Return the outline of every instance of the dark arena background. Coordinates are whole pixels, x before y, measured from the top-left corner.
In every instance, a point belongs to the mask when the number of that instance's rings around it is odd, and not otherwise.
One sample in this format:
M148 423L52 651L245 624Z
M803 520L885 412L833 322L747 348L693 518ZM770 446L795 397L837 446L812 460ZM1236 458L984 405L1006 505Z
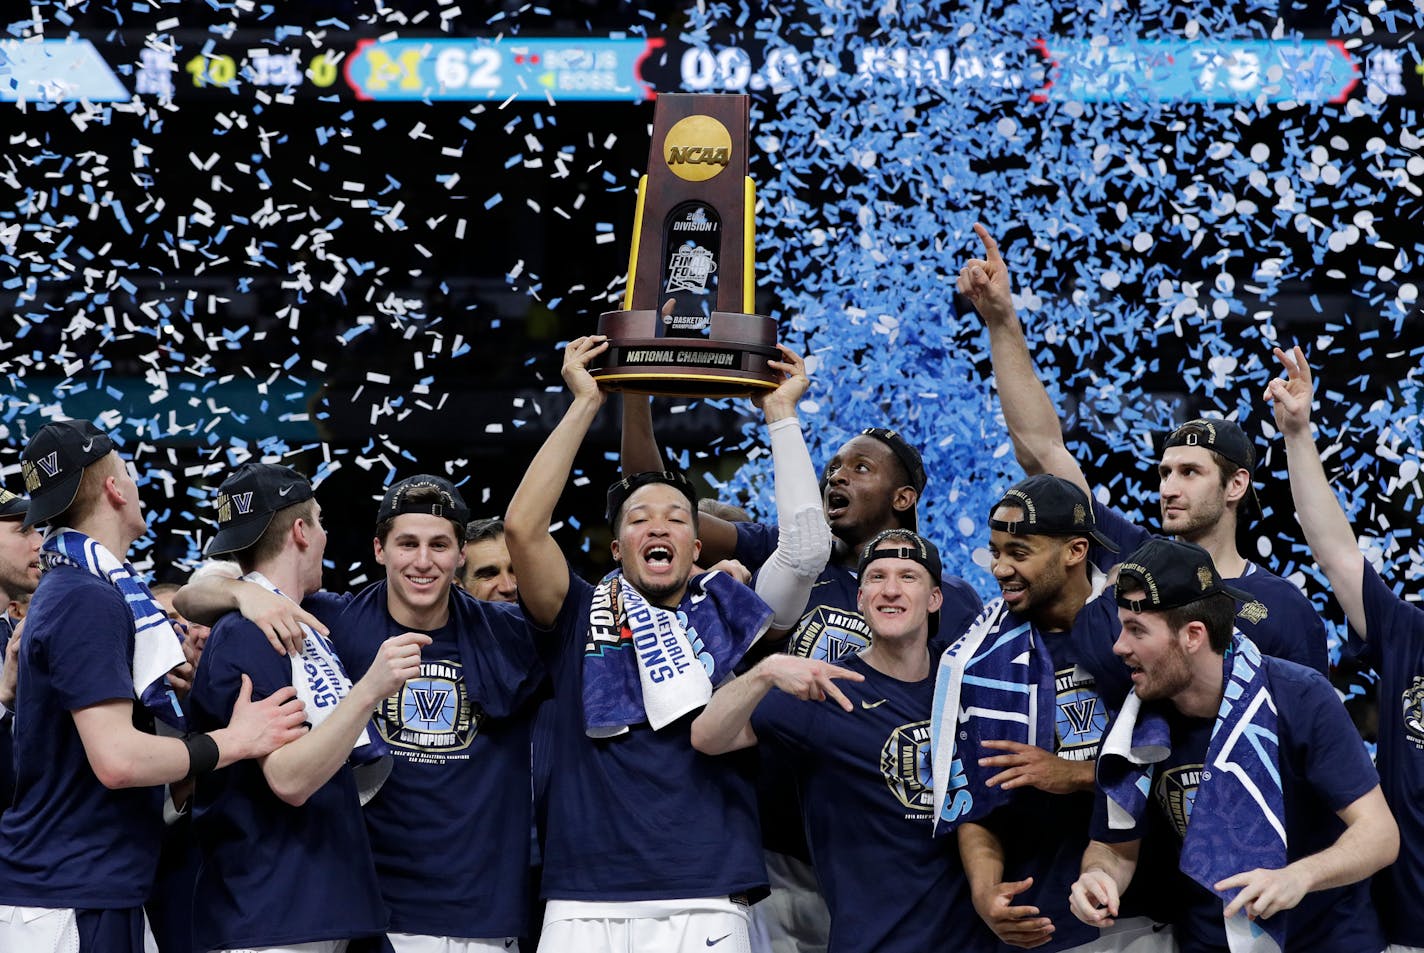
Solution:
M326 585L342 590L372 579L371 528L383 485L425 470L457 479L477 515L496 515L565 406L559 350L620 301L655 94L670 91L746 92L752 99L752 174L758 185L758 310L779 319L781 339L810 358L813 383L801 413L817 462L862 426L893 425L924 449L930 482L920 513L951 569L989 594L984 519L996 495L1019 476L992 389L985 333L952 289L981 220L1002 238L1030 341L1080 459L1103 497L1156 525L1153 435L1192 415L1235 415L1256 440L1263 513L1242 549L1303 585L1339 631L1340 618L1293 522L1281 448L1260 393L1273 372L1272 344L1303 343L1318 374L1325 459L1372 557L1412 594L1420 574L1420 264L1424 253L1424 64L1417 2L1210 3L1036 0L662 4L83 0L8 5L0 45L0 354L4 483L18 490L18 449L47 417L88 417L120 435L137 465L151 521L141 561L157 582L183 578L210 532L210 498L225 469L251 456L283 461L316 477L331 534ZM663 448L711 493L770 516L770 463L748 402L667 399L655 407ZM559 538L582 572L607 567L601 497L617 466L618 410L610 400L561 505ZM1368 689L1346 659L1336 681L1349 696Z

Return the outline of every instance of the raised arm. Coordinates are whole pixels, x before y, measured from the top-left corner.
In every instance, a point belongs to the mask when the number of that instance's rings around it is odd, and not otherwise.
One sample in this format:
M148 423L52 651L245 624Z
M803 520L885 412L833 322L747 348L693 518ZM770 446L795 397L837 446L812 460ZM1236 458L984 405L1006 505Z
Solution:
M766 419L772 448L776 510L779 530L778 545L757 575L756 592L773 608L772 630L789 631L798 622L814 586L831 555L832 536L824 514L818 480L796 416L797 404L809 386L804 360L782 345L783 360L768 363L784 376L777 389L753 401L761 406Z
M431 644L430 636L408 632L386 640L367 672L321 724L301 738L273 752L262 761L263 773L271 790L286 804L300 806L333 777L348 759L353 746L370 721L372 711L383 699L400 690L406 680L419 674L421 646Z
M829 697L849 713L854 707L833 682L837 679L863 681L864 677L858 673L829 663L785 654L776 654L766 658L745 674L721 686L690 727L693 747L704 754L715 755L748 747L758 742L749 720L758 705L774 687L805 701L822 701Z
M519 585L520 597L530 621L543 628L554 623L569 588L568 564L549 530L556 505L572 470L578 449L607 397L588 371L588 363L608 348L607 337L595 335L574 339L565 348L562 375L574 398L568 410L537 453L511 499L505 518L506 541Z
M958 281L958 290L974 304L989 332L992 365L1006 423L1018 461L1027 474L1050 473L1070 481L1092 493L1080 466L1065 446L1059 416L1035 370L1023 331L1013 305L1010 280L997 242L980 223L974 227L985 248L985 259L972 259L962 268Z
M654 431L652 412L652 397L626 393L621 396L622 410L622 427L620 447L620 465L624 477L643 472L665 469Z
M1315 560L1327 577L1334 595L1345 612L1351 626L1363 638L1367 636L1363 597L1363 559L1355 534L1328 481L1311 430L1310 416L1313 393L1312 375L1301 347L1295 346L1289 355L1278 347L1273 351L1287 374L1287 379L1275 378L1266 387L1265 398L1271 402L1276 424L1284 436L1292 496L1296 515Z
M1302 858L1280 869L1255 869L1224 879L1213 886L1216 891L1242 888L1224 912L1227 919L1244 909L1251 918L1264 918L1295 907L1306 893L1343 886L1364 880L1395 861L1399 847L1399 831L1378 785L1337 813L1347 826L1333 845L1322 851Z

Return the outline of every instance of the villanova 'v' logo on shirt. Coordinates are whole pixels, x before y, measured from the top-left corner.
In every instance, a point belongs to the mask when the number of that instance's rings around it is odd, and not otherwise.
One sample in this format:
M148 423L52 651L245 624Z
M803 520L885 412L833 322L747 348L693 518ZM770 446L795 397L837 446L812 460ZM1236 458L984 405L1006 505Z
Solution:
M418 719L432 726L448 720L441 717L446 707L446 702L452 691L452 687L440 688L432 688L427 683L427 687L411 688L410 693L415 703Z
M383 701L377 710L376 725L382 737L391 747L393 755L427 763L443 763L446 756L466 758L465 751L478 734L483 714L477 705L472 704L467 692L461 663L454 660L422 660L419 675L408 680L401 691Z
M1070 726L1070 732L1076 739L1088 735L1093 731L1095 716L1098 706L1098 699L1094 697L1088 697L1081 700L1063 704L1062 711Z

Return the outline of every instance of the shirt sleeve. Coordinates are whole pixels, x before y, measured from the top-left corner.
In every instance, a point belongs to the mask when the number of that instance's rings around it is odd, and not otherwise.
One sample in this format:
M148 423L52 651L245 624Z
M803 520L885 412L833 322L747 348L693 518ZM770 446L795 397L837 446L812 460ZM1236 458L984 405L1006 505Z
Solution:
M760 741L771 741L803 755L812 749L816 735L816 719L818 702L799 700L774 687L758 705L751 717L752 728Z
M1272 695L1292 729L1291 757L1304 769L1300 772L1327 806L1337 812L1367 793L1379 784L1378 774L1360 737L1332 685L1319 673L1297 669L1284 679L1273 680Z
M333 593L322 590L305 597L301 602L301 607L306 611L317 617L329 629L333 628L334 622L350 604L353 598L352 594L347 593L343 594Z
M1094 499L1092 503L1097 530L1119 547L1115 554L1094 543L1090 550L1090 561L1101 570L1106 572L1150 539L1152 535L1148 530L1130 520L1118 511L1106 506Z
M528 619L528 610L520 599L519 609L534 637L536 648L549 672L556 678L560 677L566 663L582 654L582 646L586 643L587 631L579 631L583 605L590 602L594 587L568 567L569 585L563 602L552 624L546 630Z
M54 604L58 612L48 616L44 644L53 689L65 710L73 711L106 701L134 699L132 655L135 630L133 618L117 588L95 586Z
M1410 646L1424 634L1424 610L1406 602L1390 588L1366 558L1363 562L1362 596L1368 634L1363 639L1352 627L1349 634L1350 647L1359 653L1361 657L1375 667L1410 664Z

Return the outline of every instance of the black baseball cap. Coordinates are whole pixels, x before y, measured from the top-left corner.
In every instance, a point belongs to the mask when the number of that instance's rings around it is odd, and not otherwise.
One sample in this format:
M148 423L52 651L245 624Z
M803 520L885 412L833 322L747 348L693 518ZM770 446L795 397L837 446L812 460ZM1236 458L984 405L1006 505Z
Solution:
M1084 536L1113 554L1118 551L1117 545L1097 530L1091 501L1085 492L1074 483L1051 474L1038 474L1021 481L1009 489L1001 499L990 508L989 527L1016 535L1043 535L1061 537ZM1018 507L1025 515L1017 521L1006 521L993 518L992 513L1002 506Z
M934 585L939 586L942 575L942 561L933 542L908 529L890 529L877 534L863 548L857 565L857 576L863 576L869 564L878 559L887 558L897 558L911 560L925 567L933 580Z
M1162 452L1174 447L1185 446L1200 446L1216 453L1240 469L1245 469L1254 479L1255 449L1249 437L1237 422L1231 420L1211 418L1198 418L1182 424L1164 438L1161 445ZM1252 482L1244 501L1255 507L1256 512L1262 512L1260 501Z
M425 514L444 518L455 523L462 533L470 519L470 510L459 491L450 481L436 475L420 474L403 479L388 488L381 502L377 516L377 525L402 514ZM435 497L415 500L410 499L412 492L424 489L434 493L421 495Z
M30 498L23 524L25 528L41 523L47 523L67 510L75 499L86 467L113 451L115 445L109 435L86 420L58 420L45 425L30 440L21 455L21 469L27 492Z
M0 520L20 519L26 516L29 506L29 502L27 498L0 487Z
M608 489L606 516L610 529L616 526L618 516L627 500L636 490L651 484L663 484L673 487L687 497L694 512L696 512L698 499L696 491L690 480L682 473L675 471L643 471L629 476L612 484Z
M922 457L918 450L911 445L895 430L884 428L873 427L861 430L861 435L870 437L879 441L887 446L900 462L907 472L911 485L918 493L922 493L927 483L927 476Z
M1198 418L1180 425L1162 440L1162 450L1180 446L1201 446L1217 453L1240 468L1253 472L1256 460L1254 448L1250 439L1238 423L1226 419Z
M249 462L240 466L227 477L220 486L216 503L218 531L204 551L208 557L245 550L257 542L278 511L314 498L314 492L308 479L291 468L273 464Z
M1239 601L1248 602L1255 598L1250 593L1226 585L1218 573L1210 555L1203 547L1182 540L1154 537L1130 554L1119 566L1119 575L1115 587L1115 600L1118 605L1135 612L1159 611L1180 607L1218 593L1224 593ZM1134 600L1125 599L1124 593L1141 588L1145 598Z

